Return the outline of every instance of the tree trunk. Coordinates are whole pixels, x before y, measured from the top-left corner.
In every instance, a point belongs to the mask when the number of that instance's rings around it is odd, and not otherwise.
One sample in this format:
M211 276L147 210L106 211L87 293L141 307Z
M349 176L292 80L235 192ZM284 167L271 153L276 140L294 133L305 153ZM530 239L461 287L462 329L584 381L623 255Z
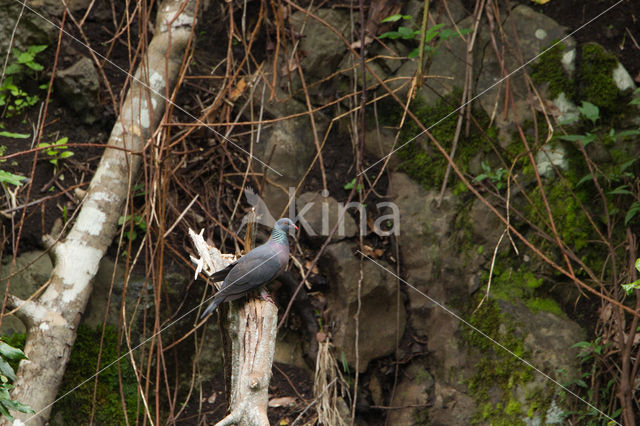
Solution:
M267 414L268 398L268 388L271 377L277 330L277 307L272 303L259 299L251 299L245 303L241 300L240 302L232 302L230 308L226 310L225 327L222 331L224 337L225 367L228 378L229 414L219 422L217 426L235 425L264 426L269 426Z
M124 214L123 206L141 163L140 153L165 111L165 101L175 82L194 23L195 1L166 0L159 6L154 36L131 84L118 120L114 126L106 149L90 185L75 223L65 240L53 247L55 265L46 291L37 300L25 302L15 297L10 298L11 305L22 308L16 313L25 323L28 331L25 353L29 359L21 361L12 397L34 409L36 414L13 413L15 417L34 425L43 425L50 415L76 335L76 330L92 290L92 282L101 259L116 234L119 217Z
M267 408L268 404L268 388L271 377L277 330L277 308L274 304L261 299L251 299L246 302L242 299L236 302L232 302L218 308L218 314L224 317L222 331L225 359L225 375L229 405L229 414L219 422L217 426L233 425L252 426L268 426ZM200 257L190 257L197 265L196 278L202 269L209 277L216 271L222 269L235 260L234 256L221 254L219 250L208 245L202 237L203 231L198 234L189 229L189 234Z

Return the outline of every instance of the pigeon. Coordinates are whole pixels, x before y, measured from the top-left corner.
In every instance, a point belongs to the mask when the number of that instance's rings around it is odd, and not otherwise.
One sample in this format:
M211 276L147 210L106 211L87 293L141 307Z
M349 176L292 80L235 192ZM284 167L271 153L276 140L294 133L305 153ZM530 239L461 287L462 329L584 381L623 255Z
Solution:
M249 252L238 260L212 275L213 282L224 280L220 290L215 295L212 301L202 314L201 318L206 317L216 309L221 302L238 299L251 290L255 289L269 282L278 276L288 263L289 257L289 244L287 238L288 231L292 228L298 230L297 226L289 218L282 218L275 223L271 236L267 242Z

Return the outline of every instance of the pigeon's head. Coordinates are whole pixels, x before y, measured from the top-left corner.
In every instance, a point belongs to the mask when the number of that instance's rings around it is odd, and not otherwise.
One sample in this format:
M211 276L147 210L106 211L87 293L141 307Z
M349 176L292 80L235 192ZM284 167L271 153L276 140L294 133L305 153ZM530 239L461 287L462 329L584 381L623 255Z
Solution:
M298 227L294 224L292 220L288 218L283 218L278 220L275 224L274 228L282 231L286 233L288 233L290 229L293 229L298 230Z

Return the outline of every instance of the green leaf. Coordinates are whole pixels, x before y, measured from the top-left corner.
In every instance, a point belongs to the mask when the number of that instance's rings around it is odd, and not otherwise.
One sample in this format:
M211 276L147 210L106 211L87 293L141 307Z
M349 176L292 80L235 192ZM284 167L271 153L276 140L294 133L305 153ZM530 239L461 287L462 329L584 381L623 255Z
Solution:
M430 41L439 35L439 29L445 24L438 24L434 26L429 28L428 29L425 34L425 42L429 42Z
M446 28L442 30L439 35L440 40L447 40L452 37L456 36L458 33L455 31L448 28Z
M394 40L400 38L401 36L398 32L394 31L390 31L384 33L379 36L380 39L386 38Z
M22 185L22 181L26 180L26 177L18 175L2 170L0 170L0 183L5 183L13 185L18 186Z
M413 39L415 36L415 31L408 27L400 26L397 31L398 35L404 39Z
M631 136L635 136L640 134L640 129L635 129L633 130L624 130L617 134L617 137L623 139Z
M640 286L640 280L636 280L636 281L626 284L622 284L621 286L625 291L628 294L626 295L630 295L634 290L639 288Z
M591 120L594 124L599 118L599 108L595 105L589 102L583 101L581 106L578 109L582 115Z
M45 68L42 65L32 61L28 62L25 65L31 69L35 71L41 71Z
M26 134L10 132L6 131L0 131L0 137L5 137L17 139L26 139L30 137L30 134Z
M32 62L34 58L34 54L29 52L21 52L17 57L19 63L28 65L29 62Z
M634 202L631 206L627 213L625 217L625 226L627 226L629 222L633 219L640 209L640 203L636 202Z
M29 406L18 401L9 399L10 400L3 400L2 402L7 408L25 413L35 413L35 411Z
M576 185L576 187L578 187L585 183L585 182L592 181L593 178L591 174L588 174L581 178Z
M594 141L596 137L594 134L588 133L585 135L559 135L558 138L559 139L571 142L580 142L585 146Z
M589 347L591 346L591 342L585 341L581 341L571 346L571 348L582 348Z
M624 163L620 166L620 173L624 172L624 171L632 165L633 165L634 162L638 160L638 157L636 157Z
M639 258L635 260L635 265L636 271L637 269L640 273L640 258Z
M9 363L5 360L2 358L0 358L0 374L4 375L13 381L17 380L17 378L13 369Z
M347 361L346 356L344 351L341 351L341 360L343 371L349 374L349 366Z
M629 195L629 194L633 195L633 193L627 189L630 185L623 185L618 187L613 190L608 192L609 195Z
M0 400L0 414L1 414L5 417L11 421L14 421L14 417L12 416L11 415L8 410L4 405L4 401L2 400Z
M47 48L49 46L47 45L31 45L30 47L29 45L28 51L34 55L41 52Z
M402 19L403 20L411 20L413 16L409 15L395 14L390 16L389 16L381 20L381 23L392 22L396 22Z
M13 360L19 360L27 358L22 350L9 345L7 343L0 341L0 354L6 358Z
M18 74L21 72L22 68L21 64L13 63L10 65L6 67L5 74L8 75L13 75Z

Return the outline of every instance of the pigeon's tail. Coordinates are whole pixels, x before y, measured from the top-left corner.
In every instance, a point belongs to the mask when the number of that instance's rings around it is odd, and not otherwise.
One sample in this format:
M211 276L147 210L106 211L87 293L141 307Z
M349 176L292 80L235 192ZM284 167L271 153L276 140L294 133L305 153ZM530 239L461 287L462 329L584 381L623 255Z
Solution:
M216 298L214 297L213 301L212 301L202 314L200 319L202 319L206 317L215 310L218 306L224 299L222 298Z

